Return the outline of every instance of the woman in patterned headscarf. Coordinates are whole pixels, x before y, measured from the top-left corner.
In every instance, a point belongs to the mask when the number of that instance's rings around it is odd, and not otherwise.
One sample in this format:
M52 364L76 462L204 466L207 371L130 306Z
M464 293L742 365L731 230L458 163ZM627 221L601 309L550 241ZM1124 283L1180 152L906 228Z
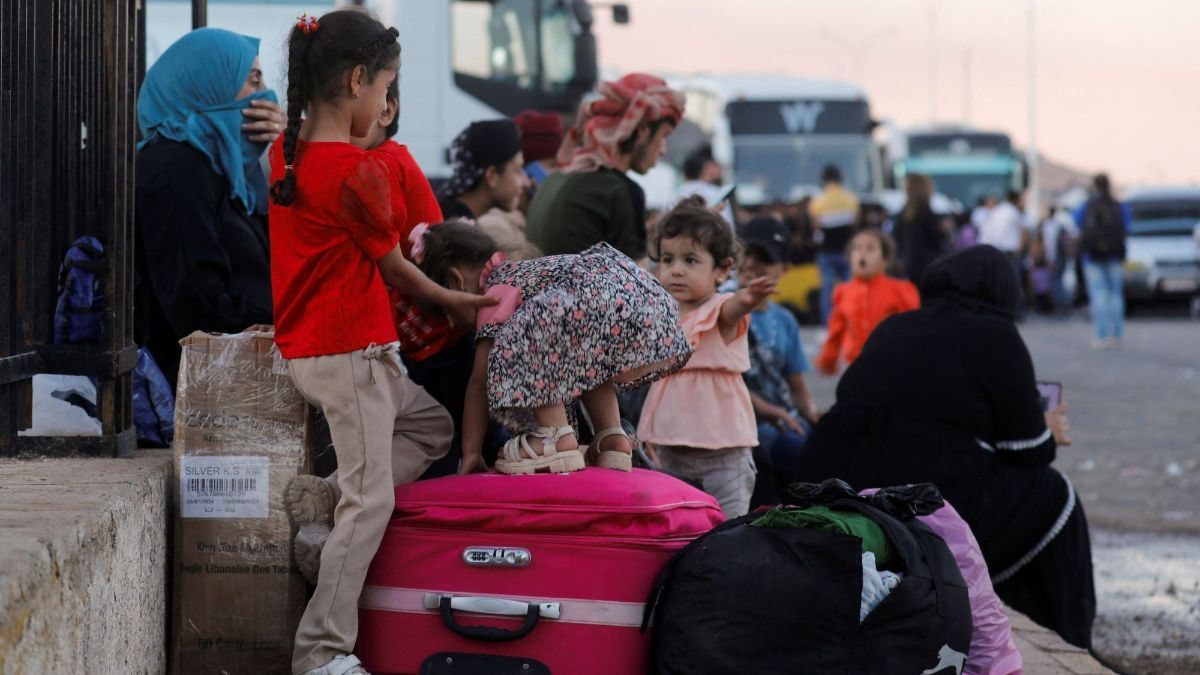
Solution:
M624 174L631 170L643 175L654 166L665 150L666 140L683 116L685 101L683 94L668 87L664 81L651 75L631 74L616 81L599 83L596 97L581 104L575 127L569 131L558 153L558 160L564 171L548 178L539 189L528 214L528 234L530 241L547 254L578 253L601 241L607 242L636 260L645 259L645 198L641 188Z
M507 118L473 122L453 141L450 152L453 174L441 191L441 208L445 219L458 218L476 219L494 208L504 211L511 211L515 209L522 193L529 188L530 182L524 171L524 162L521 150L520 133L515 123Z

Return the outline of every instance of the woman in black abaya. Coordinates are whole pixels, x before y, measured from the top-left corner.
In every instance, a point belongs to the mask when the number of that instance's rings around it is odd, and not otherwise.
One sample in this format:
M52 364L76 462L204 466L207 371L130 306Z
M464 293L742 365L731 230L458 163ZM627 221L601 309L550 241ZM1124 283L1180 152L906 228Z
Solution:
M1090 647L1095 600L1088 528L1082 506L1068 479L1052 467L1058 445L1069 444L1065 406L1043 413L1032 361L1014 323L1021 298L1019 282L1007 256L991 246L976 246L932 264L921 279L922 309L890 317L879 325L839 383L836 403L815 428L801 454L800 477L807 482L839 477L859 489L928 481L935 483L970 525L987 560L998 595L1010 605L1079 647Z

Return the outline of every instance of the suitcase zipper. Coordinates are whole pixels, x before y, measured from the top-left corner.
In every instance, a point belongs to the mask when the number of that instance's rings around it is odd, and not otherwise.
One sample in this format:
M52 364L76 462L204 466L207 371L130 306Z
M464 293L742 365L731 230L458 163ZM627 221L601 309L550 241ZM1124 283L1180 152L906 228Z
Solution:
M388 526L389 534L396 532L411 532L423 536L449 540L461 543L465 540L473 538L494 540L511 538L523 544L533 541L594 546L609 546L659 551L677 549L693 540L695 536L668 537L651 539L632 537L590 536L516 532L487 532L476 530L454 530L449 532L442 528L425 528L402 524L393 524Z

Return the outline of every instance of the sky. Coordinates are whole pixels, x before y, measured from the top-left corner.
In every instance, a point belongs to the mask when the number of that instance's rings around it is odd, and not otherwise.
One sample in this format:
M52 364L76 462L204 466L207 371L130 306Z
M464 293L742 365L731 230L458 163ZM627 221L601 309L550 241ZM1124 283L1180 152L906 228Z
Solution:
M936 120L1007 131L1022 148L1029 138L1027 31L1027 2L1018 0L624 0L630 6L631 24L615 25L606 11L598 8L595 29L602 68L663 74L761 72L840 79L855 82L867 90L876 119L889 118L901 127L930 122L930 43L936 50ZM1105 170L1122 185L1200 183L1200 24L1200 0L1034 0L1035 43L1036 141L1041 154L1088 172ZM930 40L930 7L935 7L936 27Z

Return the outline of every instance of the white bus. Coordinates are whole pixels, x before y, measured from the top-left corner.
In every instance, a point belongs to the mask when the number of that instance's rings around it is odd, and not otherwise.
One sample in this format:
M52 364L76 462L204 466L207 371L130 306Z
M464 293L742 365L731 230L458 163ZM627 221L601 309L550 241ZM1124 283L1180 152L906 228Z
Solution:
M877 123L871 118L867 94L857 87L843 82L782 76L729 75L673 78L672 83L687 93L686 124L677 132L671 156L674 160L709 142L715 158L725 170L726 180L736 182L738 202L749 205L777 201L793 202L819 191L821 171L829 164L839 167L846 186L866 202L878 202L883 186L883 169L880 151L872 136Z

